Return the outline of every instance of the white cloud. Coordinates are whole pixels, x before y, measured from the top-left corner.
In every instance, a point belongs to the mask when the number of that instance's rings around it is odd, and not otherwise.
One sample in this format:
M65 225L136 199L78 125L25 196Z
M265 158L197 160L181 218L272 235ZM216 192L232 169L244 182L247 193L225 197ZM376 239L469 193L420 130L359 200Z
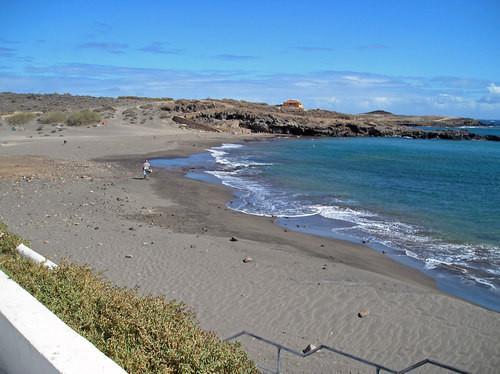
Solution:
M379 104L387 105L393 102L394 100L391 98L383 96L374 96L372 100L374 103Z
M346 75L342 77L342 79L351 83L361 85L372 85L388 83L390 81L389 80L382 78L365 77L354 75Z
M329 70L299 74L260 74L254 71L230 70L211 70L193 71L176 69L144 68L73 63L48 66L31 66L18 73L0 70L0 86L3 90L18 92L70 92L75 94L163 96L182 98L228 97L272 103L279 103L291 97L298 98L309 108L321 108L350 113L357 113L380 109L402 114L437 114L475 117L480 118L500 118L500 86L485 80L467 79L464 85L464 79L449 77L404 77L361 72ZM485 86L490 93L485 95Z
M500 86L498 86L493 83L491 83L488 87L488 91L492 94L500 94Z
M462 96L461 96L446 94L439 94L436 99L436 103L439 104L462 103L466 101Z
M313 87L323 85L325 84L325 81L319 80L301 80L294 83L294 85L298 87ZM327 81L326 83L328 83Z
M321 103L338 104L340 101L338 97L332 96L326 96L324 97L319 97L313 98L316 102Z

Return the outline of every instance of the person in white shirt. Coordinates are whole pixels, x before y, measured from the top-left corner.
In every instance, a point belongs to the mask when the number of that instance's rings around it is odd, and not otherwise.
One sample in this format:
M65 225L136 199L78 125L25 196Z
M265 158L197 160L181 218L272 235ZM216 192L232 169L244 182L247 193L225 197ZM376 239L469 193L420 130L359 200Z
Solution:
M151 166L148 160L144 160L146 161L143 164L143 178L146 179L148 175L148 174L152 172Z

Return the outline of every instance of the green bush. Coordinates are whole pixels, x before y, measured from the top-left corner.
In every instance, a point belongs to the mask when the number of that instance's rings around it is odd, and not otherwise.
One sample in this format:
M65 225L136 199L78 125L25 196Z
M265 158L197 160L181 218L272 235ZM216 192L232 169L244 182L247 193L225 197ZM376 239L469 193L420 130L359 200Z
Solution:
M18 125L22 125L27 123L34 119L35 115L32 113L26 112L22 112L20 113L16 113L6 118L6 120L8 124L13 126Z
M193 315L182 303L168 302L162 297L141 296L135 291L114 286L100 276L94 275L88 267L78 266L63 262L53 271L17 255L13 249L20 242L20 238L6 233L0 240L0 267L11 277L71 327L95 345L100 350L130 373L257 373L256 368L238 343L223 342L212 333L202 330L198 325ZM0 231L5 232L5 226L0 226Z
M11 254L15 253L15 249L19 244L23 242L21 238L18 236L9 232L4 224L0 223L0 256L8 254ZM1 264L1 259L0 262Z
M84 110L77 112L71 113L66 120L67 126L79 126L86 125L99 122L102 119L99 113L89 110Z
M48 112L43 114L38 120L39 123L46 124L63 123L65 122L67 118L67 114L63 112L57 111L53 112Z

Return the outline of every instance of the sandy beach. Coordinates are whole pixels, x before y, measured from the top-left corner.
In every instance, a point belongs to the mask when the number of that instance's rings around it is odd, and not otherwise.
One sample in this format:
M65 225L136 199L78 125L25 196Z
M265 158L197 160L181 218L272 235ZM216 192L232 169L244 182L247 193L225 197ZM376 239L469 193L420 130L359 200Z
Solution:
M260 138L255 135L207 132L187 129L171 121L150 122L140 125L125 124L119 114L104 126L85 128L68 128L59 133L41 133L33 127L14 132L5 126L0 126L0 219L13 231L30 240L33 249L56 262L65 258L78 263L88 264L118 285L138 288L140 292L158 294L184 302L195 312L202 327L214 331L221 339L245 329L301 351L309 344L326 344L398 370L425 358L430 358L476 373L496 373L500 365L500 321L499 314L442 293L428 277L364 246L287 231L273 223L273 219L246 215L229 210L225 205L232 195L227 188L184 178L182 169L175 172L155 171L149 180L141 179L141 165L145 157L190 155L217 144ZM328 353L320 353L316 357L300 360L284 354L284 370L289 373L370 372ZM258 365L272 366L275 350L247 339L242 339ZM358 312L363 309L370 311L368 316L359 319ZM247 255L254 260L248 263L241 262Z

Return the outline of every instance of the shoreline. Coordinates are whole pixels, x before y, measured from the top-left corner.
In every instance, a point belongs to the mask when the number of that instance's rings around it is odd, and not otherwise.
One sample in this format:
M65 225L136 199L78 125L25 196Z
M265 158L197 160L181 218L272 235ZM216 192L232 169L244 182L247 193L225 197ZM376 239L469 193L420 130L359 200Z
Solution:
M251 215L228 208L226 204L234 197L232 188L223 185L192 179L184 175L192 168L180 168L176 170L159 170L153 179L155 193L161 198L165 199L173 195L176 196L173 200L181 207L174 217L184 214L191 218L191 222L185 222L185 228L176 227L173 219L166 215L154 222L159 226L183 230L180 232L199 233L198 226L202 226L213 235L228 237L232 236L250 240L258 237L262 241L297 247L302 253L350 266L361 270L368 271L393 278L397 280L406 281L440 292L436 285L435 280L419 271L406 265L400 263L367 246L342 239L328 238L317 235L286 229L278 223L278 218ZM169 158L186 157L199 152L182 152L181 156L174 154L162 155ZM132 171L133 167L130 163L129 157L125 156L120 162L124 162L126 167ZM157 153L144 155L143 159L151 159L162 156ZM206 147L222 144L217 142L210 142ZM199 198L195 201L190 198L193 194ZM175 193L182 190L183 194Z
M187 177L186 173L193 169L189 166L172 169L156 168L156 175L152 178L155 194L164 201L172 200L179 206L177 214L172 215L164 214L155 220L153 224L181 232L195 234L200 233L199 227L203 226L202 232L229 238L233 236L251 240L260 235L259 241L275 243L297 247L302 253L340 263L361 270L383 275L397 280L410 282L445 294L451 297L457 297L439 289L433 278L416 269L395 260L366 245L344 239L330 238L285 228L277 222L279 218L252 215L229 208L225 205L234 198L234 190L230 187ZM156 152L139 155L118 155L101 159L93 159L97 162L117 162L130 172L134 172L140 164L139 160L161 158L186 158L194 154L207 152L208 148L219 146L225 142L221 139L213 139L206 142L198 142L195 147ZM240 144L248 142L271 140L289 137L267 135L263 137L246 136L231 140L231 144ZM184 227L176 226L174 222L181 213L191 218L189 222L183 222ZM200 197L197 201L192 200L193 195Z
M210 176L204 171L214 169L212 162L205 161L203 156L210 158L211 151L196 153L196 157L183 162L184 156L177 161L177 157L159 157L160 160L166 160L164 164L157 164L156 169L162 169L163 174L167 168L170 173L181 172L185 178L195 180L201 183L216 185L231 192L225 197L224 204L231 210L245 216L261 217L278 226L285 232L291 231L333 242L327 245L321 244L319 251L310 247L301 246L302 250L316 256L330 257L328 247L338 247L338 243L348 244L374 251L388 258L395 263L407 269L415 270L424 277L430 279L434 288L443 293L494 312L500 312L497 301L494 294L480 288L479 284L468 284L458 275L446 268L435 270L426 268L420 261L397 250L375 241L369 241L359 237L338 235L314 226L314 221L321 226L326 225L314 219L317 215L292 217L277 217L248 213L231 207L233 200L237 198L238 189L224 185L219 178ZM380 272L380 268L360 267L363 262L362 255L357 253L357 260L345 263L356 268L377 272L390 276L390 270ZM277 138L258 139L269 143ZM348 248L342 248L342 251L353 251ZM231 144L242 144L242 142L232 142ZM169 159L173 159L173 164L169 164ZM428 280L421 284L429 285ZM341 224L333 227L345 227ZM277 232L274 237L270 239L275 241ZM329 221L325 218L318 217L320 219ZM331 222L327 225L335 225ZM284 235L278 235L281 239Z

